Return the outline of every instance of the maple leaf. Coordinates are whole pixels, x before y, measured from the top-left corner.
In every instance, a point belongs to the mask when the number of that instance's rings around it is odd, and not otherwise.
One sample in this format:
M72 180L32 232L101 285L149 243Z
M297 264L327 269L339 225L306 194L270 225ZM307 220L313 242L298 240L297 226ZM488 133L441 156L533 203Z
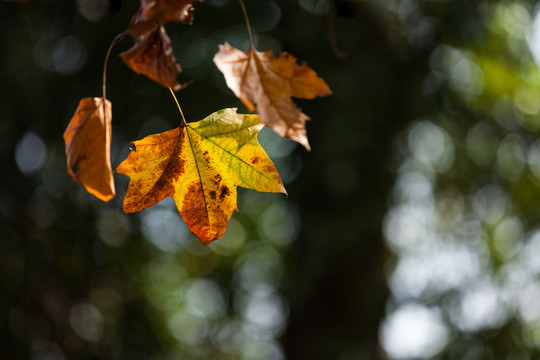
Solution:
M151 206L166 198L172 196L181 215L190 230L205 245L221 237L225 230L233 211L237 210L236 197L237 186L264 192L286 192L278 172L270 159L257 141L257 135L263 125L257 115L236 114L236 109L223 109L198 122L188 124L159 134L151 135L132 143L133 149L127 158L117 168L117 172L130 177L130 183L124 199L123 210L128 213L138 211Z
M142 32L142 35L137 36L133 47L119 55L134 72L144 75L166 87L170 87L177 90L181 88L180 84L177 82L176 77L181 71L180 65L177 62L173 52L170 39L162 26L153 25L154 27L144 32L148 23L132 22L133 28L128 29L129 34L138 34Z
M214 57L214 63L224 75L227 85L252 113L255 109L254 104L256 105L262 121L280 135L295 140L310 150L305 127L305 122L310 118L301 112L291 99L293 97L309 99L330 94L331 92L327 84L305 63L298 65L295 57L286 53L280 53L277 57L273 57L272 52L259 52L252 47L246 53L226 43L220 46L218 52Z
M115 189L110 159L111 125L112 114L110 101L96 97L88 97L80 100L79 104L63 135L66 147L67 165L67 171L69 175L84 186L88 192L107 202L115 196ZM75 173L73 167L78 167Z

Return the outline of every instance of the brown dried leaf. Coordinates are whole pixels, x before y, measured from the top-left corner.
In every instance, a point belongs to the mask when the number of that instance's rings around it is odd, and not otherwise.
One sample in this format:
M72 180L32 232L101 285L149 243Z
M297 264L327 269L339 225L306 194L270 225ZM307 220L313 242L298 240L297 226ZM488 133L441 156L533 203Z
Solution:
M203 0L141 0L141 6L137 12L132 18L130 25L126 32L132 36L135 42L132 48L120 54L126 65L135 72L146 76L164 86L177 90L181 88L180 84L176 81L176 76L182 71L174 56L170 39L162 26L169 22L182 22L186 24L191 23L193 19L193 8L191 3Z
M89 97L81 99L76 111L63 135L66 147L67 169L68 174L85 187L87 191L103 201L108 201L114 197L115 190L110 157L110 148L112 131L111 126L112 114L110 101L95 97ZM76 172L72 169L76 167Z
M135 14L132 18L129 26L126 32L132 36L136 41L140 38L145 37L147 33L148 33L154 30L158 27L158 23L153 20L149 20L144 13L141 7Z
M310 99L320 96L330 95L331 91L328 86L322 78L318 77L316 73L304 63L298 65L295 57L289 54L281 53L277 57L273 57L271 51L265 52L259 52L252 48L245 53L227 44L221 45L218 52L214 58L214 62L224 75L228 86L250 111L254 111L255 104L263 122L281 136L295 140L310 150L305 127L305 122L310 118L301 112L291 99L291 97Z
M141 7L147 19L151 21L156 21L161 24L164 24L168 22L182 22L185 24L190 24L193 20L193 8L191 4L196 1L200 2L203 0L141 0Z
M134 46L128 50L120 54L125 63L129 67L135 72L144 75L166 87L170 87L176 90L181 88L180 84L177 82L176 77L181 71L180 65L176 61L172 48L170 39L162 26L155 26L154 28L140 36L137 37ZM138 33L146 23L136 22L131 23L136 25L127 30L131 33Z

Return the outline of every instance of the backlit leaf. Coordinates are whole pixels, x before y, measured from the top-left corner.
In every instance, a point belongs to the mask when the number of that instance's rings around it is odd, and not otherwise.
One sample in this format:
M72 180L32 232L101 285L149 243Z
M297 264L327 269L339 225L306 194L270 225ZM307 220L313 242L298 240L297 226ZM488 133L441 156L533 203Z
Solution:
M176 77L181 71L181 67L177 62L173 52L170 39L165 30L163 25L169 22L181 22L185 24L191 23L193 19L193 8L191 3L203 0L141 0L141 6L137 12L132 18L130 25L126 32L132 36L135 42L132 48L120 54L126 65L135 72L146 76L164 86L177 90L181 88L180 84L176 81Z
M213 59L216 65L224 75L228 86L245 105L253 113L255 104L262 121L280 135L295 140L310 150L305 127L305 122L310 118L301 112L291 99L293 97L309 99L330 94L331 92L327 84L310 68L304 63L298 66L296 58L289 54L281 53L276 57L272 57L272 52L259 52L252 48L245 52L226 44L220 46L219 50Z
M166 87L170 87L177 90L182 86L177 82L176 77L181 71L180 65L177 62L173 52L170 39L162 26L155 26L154 28L137 37L134 46L120 55L128 67L129 67L135 72L144 75ZM134 27L130 33L137 33L144 27L139 23L134 23Z
M133 148L127 159L118 166L117 172L130 177L130 183L124 201L123 208L125 212L135 212L151 206L168 197L172 196L181 215L191 231L205 244L220 238L224 232L233 211L237 209L236 198L237 186L264 192L286 192L280 177L274 165L257 141L257 134L263 126L257 115L247 115L237 114L235 109L224 109L212 114L203 120L158 134L148 136L143 139L132 143Z
M112 114L110 101L95 96L81 99L76 111L63 135L66 147L67 169L68 174L85 187L87 191L104 201L108 201L114 197L115 191L112 169L110 160L111 126Z

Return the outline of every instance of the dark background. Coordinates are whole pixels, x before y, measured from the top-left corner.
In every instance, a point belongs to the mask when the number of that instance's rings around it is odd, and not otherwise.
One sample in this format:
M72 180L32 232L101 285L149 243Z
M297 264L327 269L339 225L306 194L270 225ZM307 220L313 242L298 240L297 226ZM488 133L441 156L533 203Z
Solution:
M332 96L308 101L294 100L312 120L307 125L311 153L265 129L259 138L281 173L290 196L239 190L239 208L222 239L204 247L187 231L171 199L136 214L123 214L120 207L129 179L115 173L117 195L109 204L98 201L67 176L62 135L81 97L100 96L104 56L113 37L125 30L139 5L138 1L0 1L0 157L0 359L367 359L390 358L529 359L540 354L540 186L540 73L534 61L536 1L397 0L379 1L280 0L246 1L258 50L287 51L308 64L330 85ZM198 121L220 108L235 107L247 111L229 90L211 58L225 41L246 51L249 44L240 5L232 0L211 0L195 4L194 25L167 24L175 54L183 69L179 82L194 81L177 96L188 121ZM128 37L113 49L108 69L107 94L113 109L112 167L116 167L128 154L130 141L178 126L180 118L168 90L130 71L117 56L132 45Z

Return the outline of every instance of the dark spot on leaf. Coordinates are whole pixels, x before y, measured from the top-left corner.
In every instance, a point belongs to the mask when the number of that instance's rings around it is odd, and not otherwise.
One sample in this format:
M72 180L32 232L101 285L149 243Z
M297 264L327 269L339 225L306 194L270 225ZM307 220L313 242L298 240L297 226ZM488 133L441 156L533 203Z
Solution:
M221 176L218 174L216 174L212 179L212 181L214 184L216 188L221 184L222 180Z
M216 191L212 190L211 192L210 190L210 196L212 200L215 200L217 196L217 195Z
M168 165L163 174L162 177L166 177L170 180L173 178L179 178L184 172L184 166L185 160L184 160L180 158L176 158L171 161Z
M251 164L257 164L259 162L260 158L258 157L253 157L251 160Z
M231 191L230 190L227 186L222 186L220 190L220 200L223 200L226 196L230 195Z
M274 166L273 164L269 164L264 166L264 171L267 173L272 173L276 171Z

